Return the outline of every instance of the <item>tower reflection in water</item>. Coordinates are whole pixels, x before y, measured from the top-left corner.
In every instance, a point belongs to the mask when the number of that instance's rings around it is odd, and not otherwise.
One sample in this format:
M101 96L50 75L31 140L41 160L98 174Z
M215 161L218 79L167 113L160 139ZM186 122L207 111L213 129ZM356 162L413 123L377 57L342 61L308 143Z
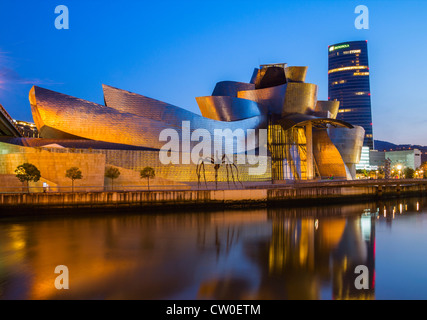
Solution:
M391 202L336 206L301 208L274 208L243 211L234 210L206 213L152 214L128 214L101 216L5 221L0 226L0 299L288 299L375 299L375 225L382 224L389 226L401 215L418 215L426 210L423 200L397 200ZM62 264L68 266L70 271L70 290L56 290L54 268ZM369 269L369 290L358 290L355 286L355 267L363 264Z
M376 214L362 214L367 207L376 213L375 205L362 204L349 207L342 207L283 209L268 209L268 215L272 230L270 237L246 243L247 253L258 266L260 279L257 291L252 297L256 299L318 299L325 298L320 292L330 291L330 298L337 299L375 299L375 226ZM367 267L369 271L369 289L358 290L355 286L355 279L359 274L355 274L355 269L359 264ZM226 292L235 291L234 283L227 286L227 281L223 281L221 285L229 287L217 291ZM220 295L209 298L225 298Z

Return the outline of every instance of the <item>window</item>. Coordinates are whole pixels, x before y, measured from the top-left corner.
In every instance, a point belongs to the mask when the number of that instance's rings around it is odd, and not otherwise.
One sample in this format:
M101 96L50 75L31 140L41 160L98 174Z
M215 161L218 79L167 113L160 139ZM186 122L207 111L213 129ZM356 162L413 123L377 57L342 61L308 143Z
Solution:
M352 75L357 76L368 76L369 74L369 72L356 72Z
M370 68L367 66L350 66L348 67L343 67L330 70L329 70L328 74L334 73L337 72L353 70L368 69Z

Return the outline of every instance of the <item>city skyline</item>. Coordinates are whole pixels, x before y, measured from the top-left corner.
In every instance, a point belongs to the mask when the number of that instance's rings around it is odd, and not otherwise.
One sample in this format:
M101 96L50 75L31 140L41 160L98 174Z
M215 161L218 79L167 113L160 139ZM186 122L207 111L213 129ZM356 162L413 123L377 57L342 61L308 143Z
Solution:
M189 1L179 4L170 3L166 6L147 2L101 5L100 1L64 3L70 9L70 30L57 30L54 25L56 1L47 1L40 4L28 2L24 6L13 3L3 3L0 12L0 26L10 32L4 34L0 43L0 102L14 119L32 121L28 98L28 92L32 85L38 85L102 104L101 84L127 88L131 91L174 104L193 112L199 113L195 96L210 95L214 84L221 79L246 82L250 75L247 70L254 65L273 63L284 63L309 66L307 82L319 84L319 99L327 100L328 83L327 70L328 59L326 51L328 45L345 41L368 40L371 72L372 112L376 139L401 144L414 144L427 145L425 124L427 119L422 113L426 100L421 89L426 66L422 65L424 19L421 8L427 5L421 1L389 2L385 7L381 1L364 1L370 12L370 30L358 30L354 27L356 1L342 3L335 1L318 2L274 1L262 5L257 2L217 2L198 3Z
M427 257L419 248L427 245L427 98L424 87L427 66L424 62L427 0L284 0L82 1L4 1L0 2L0 143L0 300L138 300L148 305L143 316L161 318L173 316L217 318L249 314L270 320L282 312L280 303L270 307L268 301L327 300L427 300Z

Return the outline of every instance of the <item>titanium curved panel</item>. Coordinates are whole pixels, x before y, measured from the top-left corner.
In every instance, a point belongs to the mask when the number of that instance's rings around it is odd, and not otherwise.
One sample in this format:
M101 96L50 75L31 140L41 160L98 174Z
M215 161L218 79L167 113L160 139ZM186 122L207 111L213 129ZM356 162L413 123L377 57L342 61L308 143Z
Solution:
M141 95L124 90L105 85L102 85L104 93L104 97L105 105L118 111L124 113L131 113L135 115L159 121L170 123L175 123L176 119L185 118L191 119L195 116L199 116L189 111L167 103Z
M339 150L342 156L345 163L351 163L355 164L359 163L362 149L365 132L364 128L360 126L354 126L354 129L344 128L336 128L332 127L328 128L328 132L331 140Z
M356 172L355 165L360 162L362 148L364 140L365 132L364 128L360 126L354 126L354 129L344 128L336 128L332 127L328 128L328 133L331 140L339 151L344 161L348 167L350 171L353 178L355 178Z
M319 173L322 179L330 177L347 179L347 174L345 165L340 153L330 139L328 133L326 129L313 129L313 152L314 158L316 162Z
M267 109L269 113L274 114L281 114L282 112L286 89L286 84L282 85L268 88L255 90L239 91L237 96L239 98L251 100L257 102L261 106Z
M304 66L305 67L293 66L289 66L291 67L286 67L285 70L286 80L289 82L305 82L308 67Z
M240 128L238 123L234 123L231 127L221 120L202 116L170 104L124 90L104 85L103 85L105 101L107 106L115 109L121 112L128 112L143 117L166 123L179 129L182 125L182 121L191 121L195 128L205 128L212 132L214 129L231 128ZM223 113L224 117L227 114L237 120L226 120L229 121L237 121L253 117L260 117L260 122L265 123L259 128L267 128L266 116L262 114L258 105L251 101L242 99L226 97L212 97L212 101L218 105L222 103L222 107L227 108ZM208 111L206 108L206 113L210 113L214 118L214 111ZM237 107L237 112L233 111L233 107ZM238 115L245 113L244 117ZM248 129L245 125L242 129ZM250 108L246 112L245 108Z
M258 71L257 76L255 82L255 89L262 89L281 85L286 84L286 78L284 68L280 67L273 66L271 67L262 68Z
M250 90L254 90L255 88L255 84L232 81L223 81L217 83L212 94L212 96L228 96L237 98L238 96L238 91Z
M308 114L313 113L317 102L317 93L318 89L317 85L306 83L288 83L286 89L285 97L282 112L282 116L284 116L295 113L304 114Z
M158 149L153 149L149 148L132 146L92 140L84 139L55 139L33 138L20 138L4 137L0 137L0 143L6 143L19 146L28 147L40 147L55 148L51 145L56 145L65 148L101 150L103 149L114 150L127 150L150 151L158 151Z
M253 101L245 99L236 98L227 96L209 96L205 97L195 97L201 111L203 117L215 120L222 121L235 121L250 118L255 116L259 116L262 114L257 103Z
M318 100L315 108L315 112L330 112L333 119L336 119L336 117L338 113L340 102L338 101L324 101Z
M44 133L50 128L75 136L87 139L159 149L167 143L159 140L160 133L165 129L174 129L184 141L183 130L190 134L197 129L206 129L210 134L213 142L213 134L215 129L223 130L228 129L233 130L240 129L244 130L244 136L233 141L235 151L237 147L246 151L246 141L254 141L255 149L257 145L257 135L248 136L247 129L258 129L267 127L267 122L265 116L258 116L239 121L229 122L217 121L205 118L176 107L171 108L168 104L168 108L174 111L175 117L166 116L168 122L152 119L160 114L154 112L150 114L151 108L147 108L148 118L129 113L120 112L115 109L35 86L31 89L30 96L33 112L37 114L39 120L37 125L42 137L54 139L58 137L50 135L45 137ZM190 146L196 145L200 141L189 141ZM184 126L182 121L189 121Z
M255 85L256 80L259 70L259 68L254 68L254 70L251 77L250 82L250 83Z

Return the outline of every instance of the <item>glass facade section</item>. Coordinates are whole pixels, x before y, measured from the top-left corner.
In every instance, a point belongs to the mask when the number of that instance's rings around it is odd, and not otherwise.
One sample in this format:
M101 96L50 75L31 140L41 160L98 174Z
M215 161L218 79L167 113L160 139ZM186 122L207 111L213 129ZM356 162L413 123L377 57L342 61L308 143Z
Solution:
M370 147L371 151L374 147L371 108L371 99L369 73L368 53L367 48L367 41L355 41L342 43L329 46L328 51L329 56L328 61L328 100L332 101L336 100L340 102L340 109L336 119L345 121L355 125L363 127L365 131L364 146Z

